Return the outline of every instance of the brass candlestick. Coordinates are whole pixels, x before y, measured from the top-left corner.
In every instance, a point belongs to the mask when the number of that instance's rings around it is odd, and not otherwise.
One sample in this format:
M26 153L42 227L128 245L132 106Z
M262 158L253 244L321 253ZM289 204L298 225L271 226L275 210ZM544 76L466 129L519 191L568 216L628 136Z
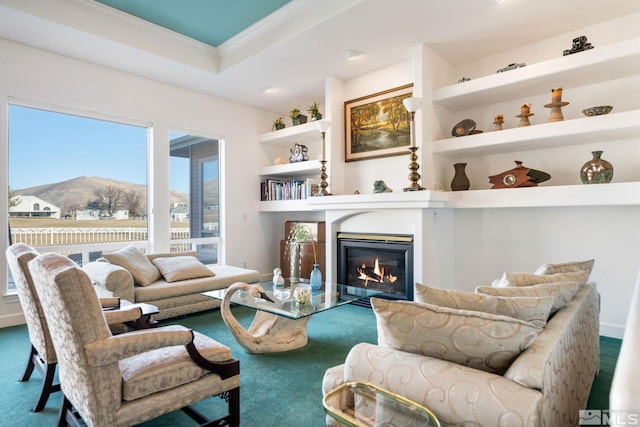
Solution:
M411 182L410 186L404 189L404 191L415 191L424 190L425 188L421 187L418 181L422 176L417 172L420 166L417 162L418 158L416 152L419 147L409 147L410 153L410 163L408 167L412 172L407 176Z
M325 189L328 187L328 183L326 180L328 176L326 172L327 168L326 167L326 160L320 160L321 166L321 172L320 176L321 180L320 185L320 190L318 194L316 195L321 196L332 195Z

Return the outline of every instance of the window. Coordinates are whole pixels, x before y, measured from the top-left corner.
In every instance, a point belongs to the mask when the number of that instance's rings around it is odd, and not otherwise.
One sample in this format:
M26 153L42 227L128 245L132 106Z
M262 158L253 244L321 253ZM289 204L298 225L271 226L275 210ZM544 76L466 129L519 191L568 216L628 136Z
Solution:
M101 252L84 253L81 246L98 243L106 248L111 242L148 241L147 212L147 128L16 105L9 105L9 153L8 162L9 184L9 223L11 243L23 242L36 248L43 247L69 256L80 264L100 256Z
M176 251L189 249L183 246L186 238L195 241L199 259L204 263L213 264L218 262L219 230L220 226L219 219L219 141L215 139L191 135L172 133L170 145L171 149L170 170L171 189L172 249Z

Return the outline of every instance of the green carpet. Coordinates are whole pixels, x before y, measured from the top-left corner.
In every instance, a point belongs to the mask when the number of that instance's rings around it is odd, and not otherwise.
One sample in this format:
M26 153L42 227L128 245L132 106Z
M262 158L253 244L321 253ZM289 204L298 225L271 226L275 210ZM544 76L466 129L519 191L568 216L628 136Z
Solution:
M326 369L342 362L350 348L358 342L376 342L376 328L375 317L370 309L348 305L312 316L308 326L310 344L301 349L283 353L260 355L250 355L239 346L222 321L218 310L197 314L162 322L162 324L181 324L206 334L229 346L235 357L241 360L241 425L267 427L276 426L287 427L324 426L324 413L321 401L321 388L322 378ZM37 414L30 411L40 391L41 379L36 371L30 381L22 383L18 381L22 374L26 363L29 347L26 325L0 329L0 341L2 348L0 359L0 387L3 391L0 403L0 412L5 420L11 420L11 425L54 426L60 402L59 393L54 394L43 411ZM616 339L601 337L601 370L593 386L588 406L589 409L608 409L608 397L610 385L621 341ZM190 426L195 424L179 410L143 424L143 426ZM216 397L197 404L197 408L206 415L215 416L223 410L225 403ZM248 328L253 313L248 309L237 307L233 309L237 318Z

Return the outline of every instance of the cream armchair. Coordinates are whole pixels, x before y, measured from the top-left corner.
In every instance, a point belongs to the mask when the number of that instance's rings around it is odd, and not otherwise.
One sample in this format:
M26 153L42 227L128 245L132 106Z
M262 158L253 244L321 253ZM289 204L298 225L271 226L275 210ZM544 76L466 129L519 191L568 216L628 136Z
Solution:
M30 353L25 371L20 381L29 381L35 367L42 377L43 382L39 398L33 409L34 412L40 412L45 406L50 394L60 390L59 384L53 384L57 361L46 320L27 263L39 255L36 250L26 244L18 243L9 247L6 251L6 259L17 289L19 298L24 314L31 344ZM139 308L135 307L131 309L104 311L104 315L107 322L111 325L117 325L114 329L122 329L122 325L126 322L136 321L142 316ZM105 305L114 305L113 298L103 300Z
M87 274L66 257L51 253L40 255L28 263L50 329L52 341L58 358L60 383L64 398L58 426L81 426L78 416L89 426L128 426L137 424L180 408L199 423L204 423L206 418L188 406L205 398L218 395L228 401L228 413L208 425L239 425L239 362L233 359L229 348L208 337L181 326L172 326L136 331L114 336L107 327L97 297Z

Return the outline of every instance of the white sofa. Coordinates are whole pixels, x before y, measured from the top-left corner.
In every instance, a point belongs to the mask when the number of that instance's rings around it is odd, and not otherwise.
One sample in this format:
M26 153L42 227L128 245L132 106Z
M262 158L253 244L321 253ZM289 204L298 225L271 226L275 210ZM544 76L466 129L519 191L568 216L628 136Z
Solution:
M254 283L259 281L260 277L259 271L227 265L200 265L199 268L204 268L214 274L209 276L192 278L170 282L160 274L151 277L147 284L141 285L139 280L140 272L134 270L139 267L140 262L135 263L129 262L133 256L138 256L129 246L124 253L125 262L121 266L108 261L109 254L105 254L103 258L87 264L83 267L93 282L97 293L100 297L115 296L136 303L149 303L158 307L159 313L154 315L154 319L159 320L220 307L219 300L202 295L202 292L223 289L236 282ZM175 259L191 260L197 256L193 250L188 252L160 253L143 255L147 262L141 269L150 265L158 259L166 259L176 257L184 257Z
M625 414L634 414L636 422L640 419L638 415L640 411L640 375L638 368L637 358L640 353L640 272L636 283L629 311L622 343L615 370L610 391L610 403L609 408L611 412L619 412L623 414L613 422L611 426L626 425L632 423Z
M359 343L350 350L344 363L326 370L322 385L324 394L345 381L362 381L372 383L422 404L434 412L443 426L477 426L496 427L531 426L562 427L579 425L579 410L585 409L594 378L599 369L599 319L600 299L594 283L590 282L581 285L570 301L552 316L527 349L519 354L504 373L491 373L450 361L443 357L431 357L382 345ZM378 339L381 340L381 324L380 315L376 313L378 321ZM327 416L327 425L334 425L335 421ZM433 346L432 342L423 342L423 346Z

